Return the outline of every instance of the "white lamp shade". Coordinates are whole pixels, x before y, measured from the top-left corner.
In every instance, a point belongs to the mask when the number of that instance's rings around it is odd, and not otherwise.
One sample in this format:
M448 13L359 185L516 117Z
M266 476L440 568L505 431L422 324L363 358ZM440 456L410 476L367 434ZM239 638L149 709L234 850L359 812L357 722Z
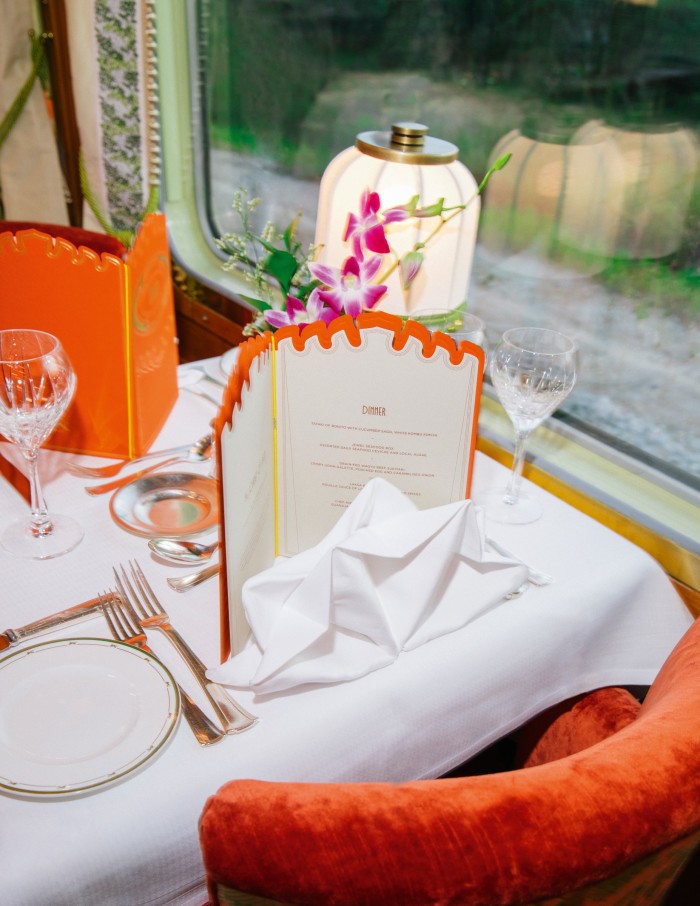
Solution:
M457 160L441 164L419 164L388 161L364 153L353 146L338 154L328 166L321 181L315 240L319 249L317 260L329 266L340 267L352 251L351 245L343 240L349 213L359 213L362 193L367 189L379 193L382 210L406 204L414 196L420 196L419 206L429 206L444 197L446 207L469 203L468 207L444 225L422 251L425 257L421 270L407 290L402 288L399 269L395 268L388 279L380 279L393 262L393 256L387 254L375 280L388 286L388 292L380 301L376 309L398 314L413 314L428 308L455 308L466 301L477 233L480 205L477 182L467 168ZM439 222L438 218L415 218L387 225L386 234L390 248L400 257L414 248L416 243L425 241Z

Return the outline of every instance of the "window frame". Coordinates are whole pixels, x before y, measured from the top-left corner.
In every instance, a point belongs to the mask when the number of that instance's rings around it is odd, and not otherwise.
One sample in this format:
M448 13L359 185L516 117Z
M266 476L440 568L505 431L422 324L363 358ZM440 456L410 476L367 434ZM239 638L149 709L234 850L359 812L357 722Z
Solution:
M637 543L657 559L674 579L700 593L700 493L553 416L533 434L524 475ZM249 309L239 294L246 291L245 281L222 269L223 258L215 246L206 205L203 199L203 174L202 111L196 76L199 64L192 35L197 35L195 0L156 0L163 168L161 202L167 220L173 257L179 265L198 282ZM482 451L508 465L512 457L512 427L489 387L485 387L479 424L479 444Z

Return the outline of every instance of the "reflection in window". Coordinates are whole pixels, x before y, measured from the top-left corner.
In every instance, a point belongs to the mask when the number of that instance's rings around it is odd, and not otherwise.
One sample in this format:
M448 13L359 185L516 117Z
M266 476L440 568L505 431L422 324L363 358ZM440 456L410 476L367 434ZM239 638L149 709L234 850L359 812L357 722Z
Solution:
M581 380L564 408L566 417L700 488L700 214L698 116L700 108L700 4L693 0L551 0L532 5L513 0L356 0L351 4L337 0L199 0L203 125L208 154L207 203L213 233L238 229L231 207L236 187L261 197L260 223L270 220L283 227L302 210L301 238L312 241L320 178L329 161L365 130L388 129L396 120L427 123L431 134L457 144L462 161L479 180L504 149L514 154L509 165L492 180L483 200L480 234L466 307L487 321L491 344L510 325L550 326L575 336L581 348Z

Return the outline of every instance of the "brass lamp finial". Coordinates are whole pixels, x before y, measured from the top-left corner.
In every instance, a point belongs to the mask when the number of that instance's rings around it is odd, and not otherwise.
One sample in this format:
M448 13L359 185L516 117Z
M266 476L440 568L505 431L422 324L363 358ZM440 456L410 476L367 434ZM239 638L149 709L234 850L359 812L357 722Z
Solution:
M382 160L416 165L442 165L452 162L457 158L459 150L454 144L428 135L428 127L422 124L413 122L400 122L392 125L392 132L365 132L358 135L354 146L363 153Z

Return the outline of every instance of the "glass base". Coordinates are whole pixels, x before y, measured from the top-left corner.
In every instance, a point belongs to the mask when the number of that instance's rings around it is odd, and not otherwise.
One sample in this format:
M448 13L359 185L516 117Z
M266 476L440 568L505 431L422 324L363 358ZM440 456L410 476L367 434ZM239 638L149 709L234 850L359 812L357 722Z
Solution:
M525 492L521 492L516 503L506 502L504 488L485 492L474 497L472 502L483 508L486 518L492 521L505 524L527 524L538 520L543 512L542 506Z
M79 544L83 537L83 531L80 525L71 517L60 515L50 515L53 531L45 536L36 536L31 529L31 522L26 518L12 523L6 528L0 537L0 544L4 550L13 555L19 557L44 560L60 556L72 550Z

